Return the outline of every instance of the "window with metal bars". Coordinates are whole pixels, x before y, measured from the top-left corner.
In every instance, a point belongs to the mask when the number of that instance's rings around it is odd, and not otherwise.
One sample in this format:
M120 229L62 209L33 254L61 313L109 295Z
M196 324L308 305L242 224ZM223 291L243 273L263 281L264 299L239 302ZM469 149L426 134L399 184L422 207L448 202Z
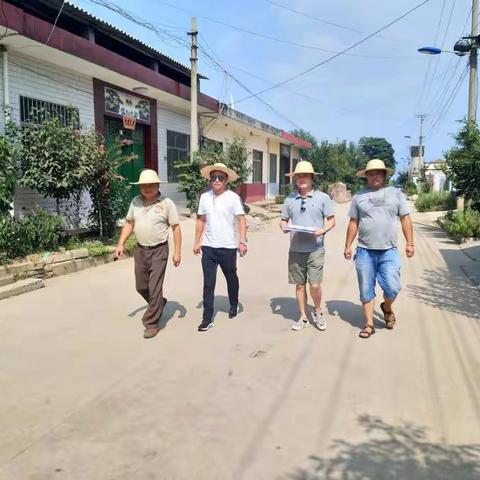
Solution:
M71 126L79 128L80 124L79 119L79 110L75 107L62 105L28 97L20 96L20 122L22 126L37 126L42 124L49 119L56 118L65 126Z
M263 179L263 151L253 150L252 153L252 183L262 183Z

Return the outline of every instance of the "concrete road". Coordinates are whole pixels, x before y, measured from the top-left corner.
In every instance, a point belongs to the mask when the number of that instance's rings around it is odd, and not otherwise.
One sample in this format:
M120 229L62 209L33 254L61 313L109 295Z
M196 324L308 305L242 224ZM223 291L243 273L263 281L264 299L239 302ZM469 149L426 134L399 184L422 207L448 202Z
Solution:
M377 334L367 341L357 338L362 319L353 264L342 257L347 206L337 207L338 227L328 236L324 292L328 324L326 333L312 329L294 333L289 329L298 312L286 275L287 239L273 223L263 231L250 233L250 254L239 262L243 313L235 320L228 320L225 281L218 275L216 328L198 334L202 283L200 261L191 254L193 222L184 222L185 243L183 263L180 269L169 268L165 290L169 301L161 333L153 340L143 340L140 320L144 303L134 290L131 259L48 281L45 289L0 302L0 478L7 480L122 480L337 479L480 479L480 295L465 273L479 268L436 228L428 215L415 215L417 254L412 260L403 260L404 288L396 305L398 325L394 331L384 329L378 312Z

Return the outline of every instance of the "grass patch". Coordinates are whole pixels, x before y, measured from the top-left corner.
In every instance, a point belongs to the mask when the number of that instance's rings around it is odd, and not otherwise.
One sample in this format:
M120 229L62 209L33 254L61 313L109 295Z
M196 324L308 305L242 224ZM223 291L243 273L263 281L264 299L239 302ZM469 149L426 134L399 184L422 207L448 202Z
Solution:
M444 217L442 222L444 230L458 242L460 243L469 238L480 238L480 212L469 208L464 210L452 212L448 212L446 216Z
M418 212L435 211L451 210L456 207L456 203L453 197L450 192L431 192L429 193L420 194L415 202L415 206Z

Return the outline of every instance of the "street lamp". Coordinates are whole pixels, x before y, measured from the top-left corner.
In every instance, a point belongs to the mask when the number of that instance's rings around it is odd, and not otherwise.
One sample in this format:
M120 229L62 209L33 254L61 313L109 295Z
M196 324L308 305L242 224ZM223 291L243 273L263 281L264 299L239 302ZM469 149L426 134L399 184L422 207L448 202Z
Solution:
M429 55L438 55L442 53L453 53L460 57L463 56L469 55L470 76L469 85L468 108L468 121L476 122L477 96L477 51L480 46L480 35L477 34L478 30L478 24L474 21L472 24L472 35L470 36L463 37L454 44L453 51L442 50L441 48L429 46L423 47L418 49L418 52ZM474 2L475 12L477 11L476 1Z

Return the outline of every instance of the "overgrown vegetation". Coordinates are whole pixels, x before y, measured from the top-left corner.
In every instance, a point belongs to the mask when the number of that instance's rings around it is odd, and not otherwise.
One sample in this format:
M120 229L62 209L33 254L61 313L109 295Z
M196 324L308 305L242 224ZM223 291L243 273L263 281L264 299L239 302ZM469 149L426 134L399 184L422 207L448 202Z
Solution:
M66 234L64 221L60 216L50 214L43 210L36 210L35 212L21 219L14 218L9 215L4 215L0 216L0 258L5 259L11 259L25 256L29 254L45 250L49 251L58 249L61 243L65 240Z
M415 207L419 212L434 211L439 211L450 210L456 207L456 203L455 199L450 192L431 192L429 193L424 193L420 194L415 202Z
M131 159L131 157L124 157L118 148L113 147L105 150L100 138L97 137L95 146L98 153L94 160L93 169L93 175L89 183L89 190L93 203L93 207L90 216L91 223L95 231L97 231L101 238L111 238L115 235L118 220L124 217L128 207L130 200L129 194L130 188L126 180L118 172L121 164Z
M9 212L13 199L17 177L17 171L14 150L14 146L8 135L0 136L0 215L4 214Z
M453 212L448 212L446 216L443 219L443 227L445 231L459 242L461 242L468 238L474 237L475 238L480 238L480 212L479 212L471 208Z
M455 147L445 154L446 164L446 173L448 177L453 183L458 194L465 197L467 201L471 201L475 204L480 203L480 131L476 123L464 121L462 126L455 137L456 143Z
M238 180L228 184L229 188L234 189L247 181L251 170L248 164L248 154L246 140L241 137L236 136L226 147L223 151L219 151L213 147L208 147L194 154L194 158L193 162L184 163L177 166L180 172L179 177L181 189L185 193L187 200L187 206L191 212L196 212L200 195L205 191L208 185L207 180L203 178L200 172L202 167L216 163L222 163L236 172L239 176Z

